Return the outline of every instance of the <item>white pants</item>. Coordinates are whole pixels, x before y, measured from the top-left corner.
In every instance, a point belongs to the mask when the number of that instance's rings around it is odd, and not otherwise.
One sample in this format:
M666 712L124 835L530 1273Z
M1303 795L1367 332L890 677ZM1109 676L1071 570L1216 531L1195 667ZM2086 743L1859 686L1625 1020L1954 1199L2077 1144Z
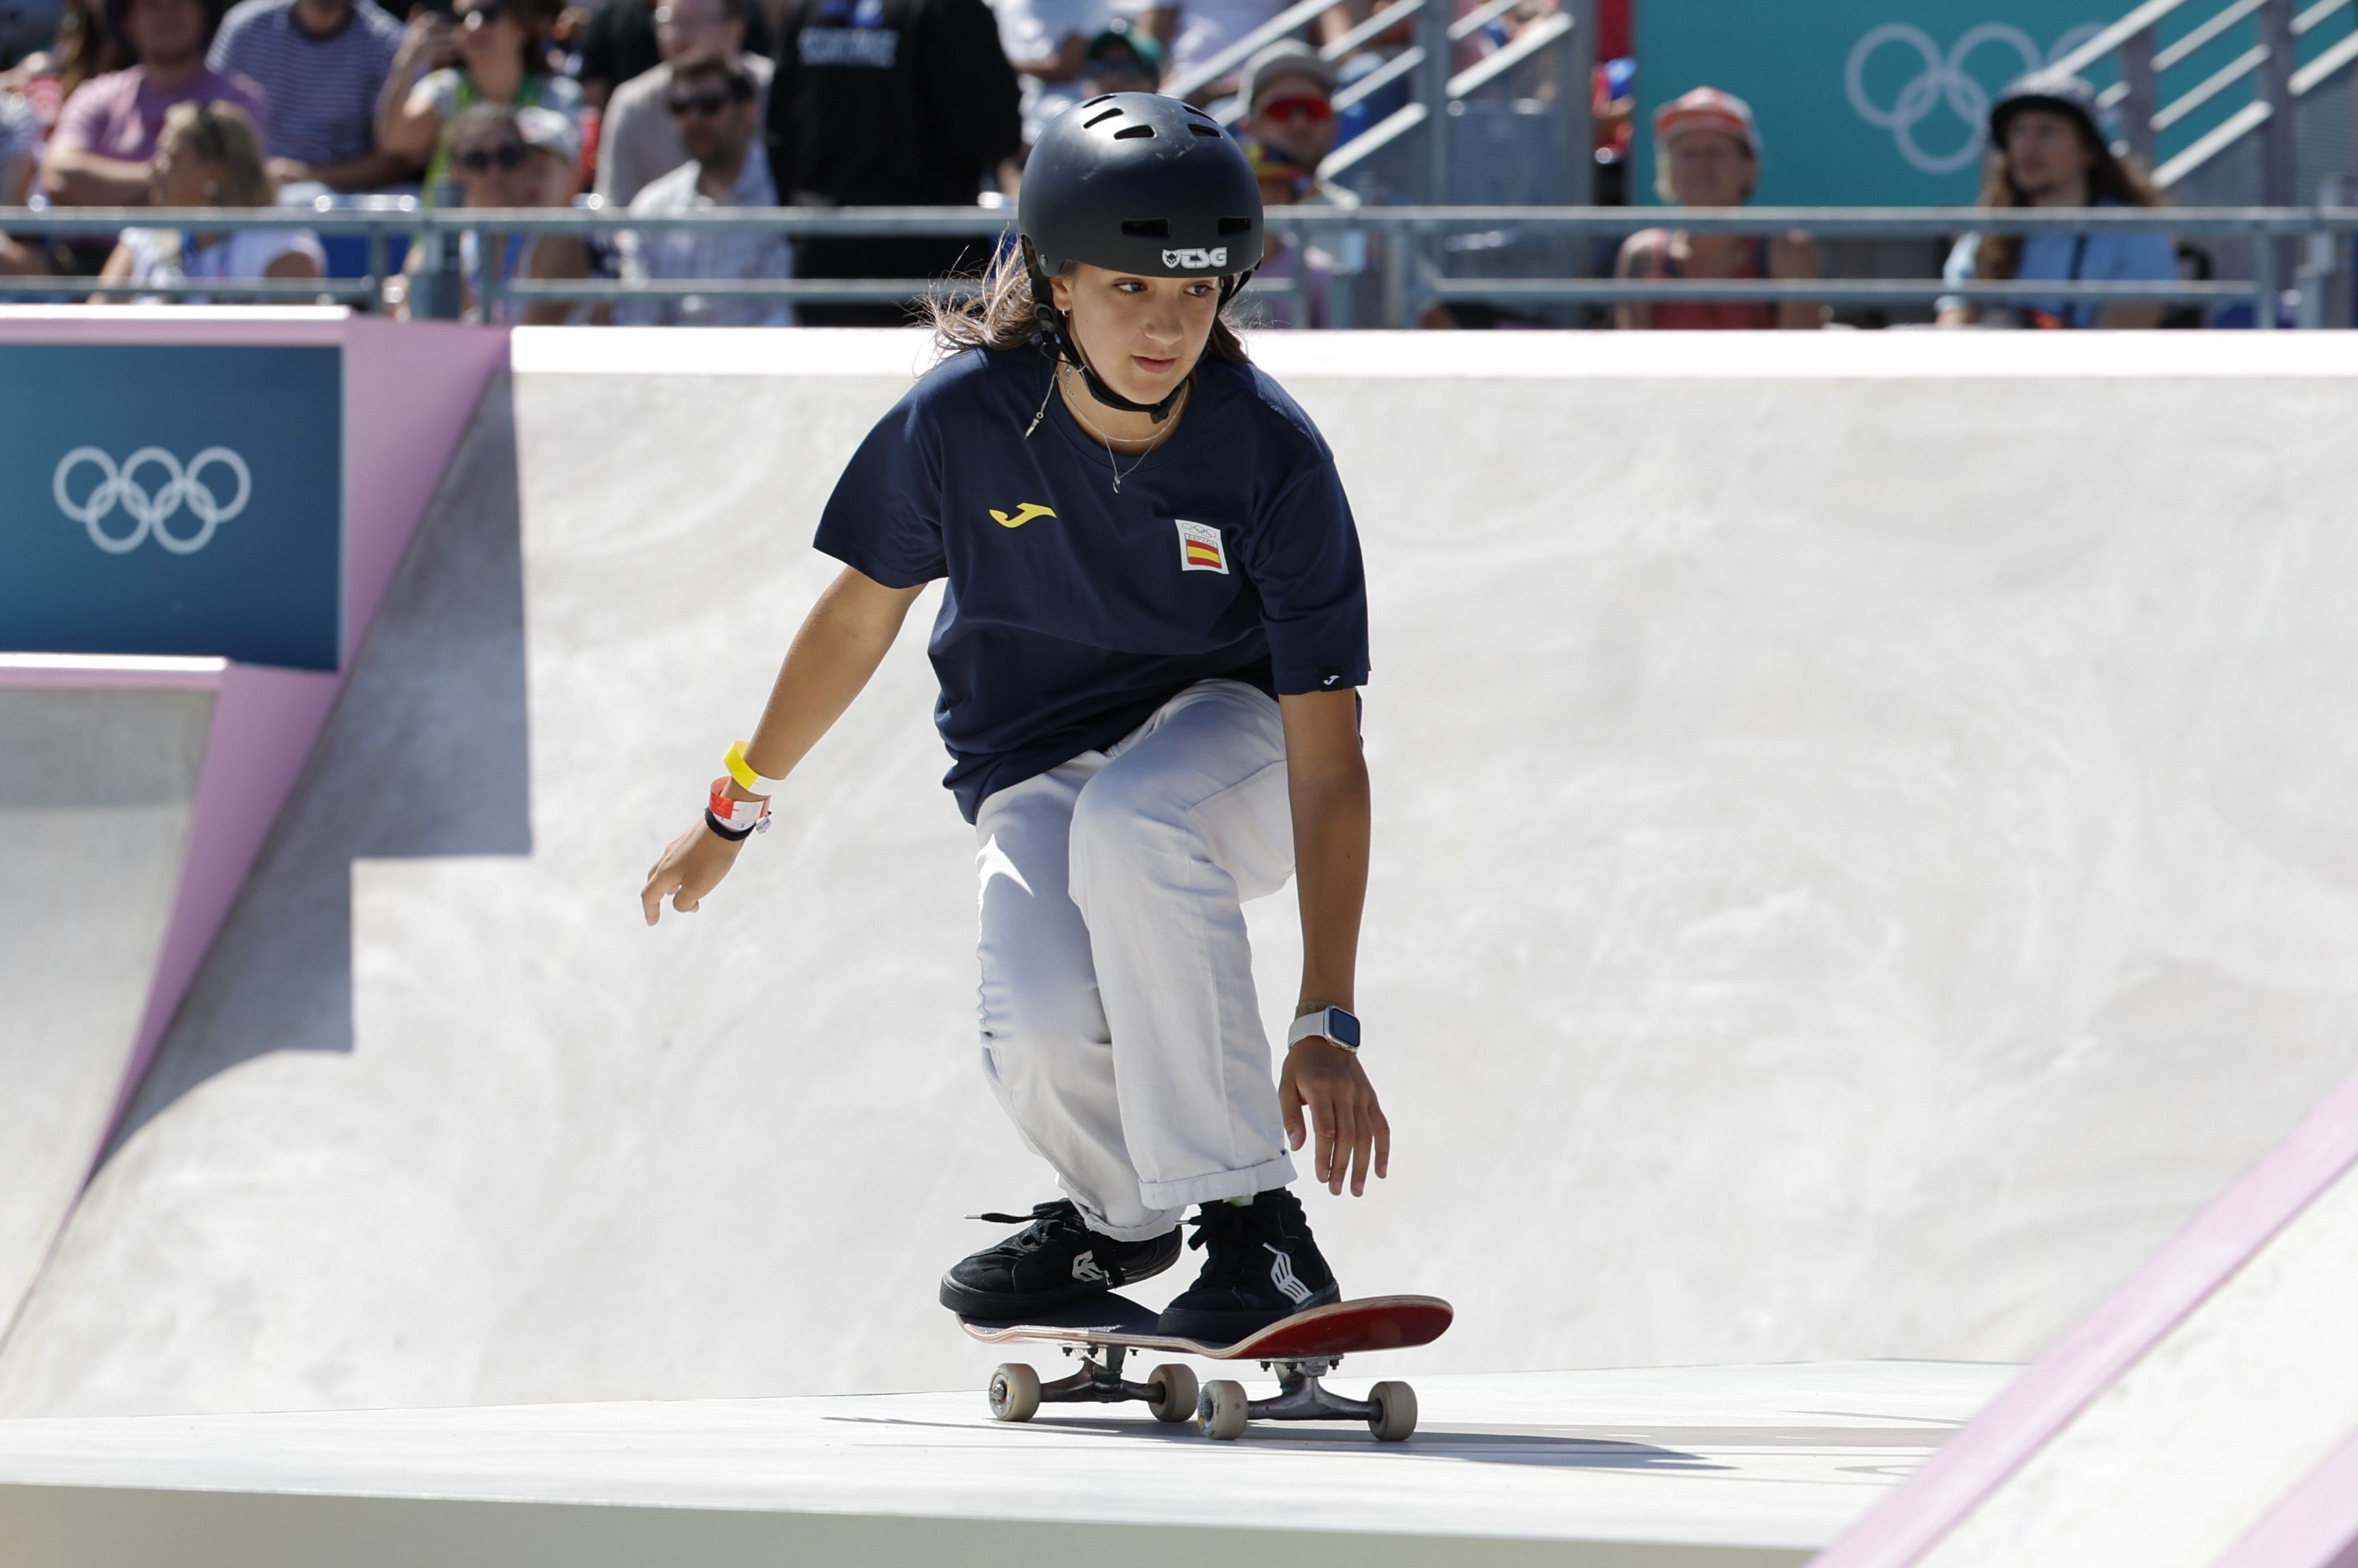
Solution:
M1122 741L988 796L979 809L980 1024L984 1071L1028 1145L1046 1161L1091 1227L1120 1240L1145 1239L1169 1231L1189 1204L1252 1195L1293 1180L1255 989L1241 903L1278 892L1293 869L1292 828L1282 724L1276 701L1244 683L1215 679L1183 691Z

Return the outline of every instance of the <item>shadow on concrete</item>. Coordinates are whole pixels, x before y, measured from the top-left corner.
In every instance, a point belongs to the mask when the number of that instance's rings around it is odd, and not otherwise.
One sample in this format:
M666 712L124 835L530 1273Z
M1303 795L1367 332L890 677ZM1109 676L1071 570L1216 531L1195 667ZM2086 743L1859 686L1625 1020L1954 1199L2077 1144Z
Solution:
M530 852L526 697L518 477L510 382L503 373L492 380L384 599L350 679L284 811L104 1157L184 1095L244 1061L279 1050L344 1052L353 1049L352 862L362 860Z
M1289 1451L1366 1452L1369 1454L1498 1464L1630 1470L1696 1472L1732 1469L1697 1454L1621 1438L1574 1437L1554 1430L1422 1427L1405 1444L1380 1444L1351 1422L1291 1423L1256 1422L1243 1441L1255 1445L1282 1445ZM1085 1433L1134 1441L1198 1444L1206 1442L1191 1422L1163 1422L1147 1420L1058 1415L1043 1415L1005 1431L1055 1435ZM849 1423L974 1432L972 1423L920 1421L903 1418L842 1416L825 1419Z

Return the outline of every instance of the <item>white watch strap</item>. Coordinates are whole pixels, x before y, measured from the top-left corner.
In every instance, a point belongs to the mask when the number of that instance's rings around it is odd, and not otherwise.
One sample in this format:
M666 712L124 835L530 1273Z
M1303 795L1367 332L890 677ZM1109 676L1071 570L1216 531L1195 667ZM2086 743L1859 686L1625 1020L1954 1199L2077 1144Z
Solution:
M1357 1048L1334 1038L1326 1029L1329 1009L1322 1008L1296 1018L1290 1030L1287 1040L1287 1048L1305 1039L1317 1037L1356 1054Z

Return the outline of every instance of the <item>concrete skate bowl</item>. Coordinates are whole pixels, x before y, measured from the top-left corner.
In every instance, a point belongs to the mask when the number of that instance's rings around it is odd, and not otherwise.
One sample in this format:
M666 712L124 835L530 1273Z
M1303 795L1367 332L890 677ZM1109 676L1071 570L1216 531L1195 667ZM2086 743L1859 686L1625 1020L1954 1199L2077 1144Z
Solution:
M2358 700L2345 441L2358 401L2346 357L2319 340L1758 338L1627 341L1505 335L1268 339L1257 350L1327 431L1366 534L1377 637L1366 727L1379 812L1360 1009L1399 1142L1393 1178L1367 1201L1311 1200L1346 1289L1445 1294L1461 1317L1416 1363L1430 1371L1895 1357L2029 1358L2358 1066ZM942 791L921 636L913 630L706 912L644 930L635 887L758 708L786 638L831 568L806 542L834 473L922 357L905 335L525 332L515 335L512 438L492 398L470 448L514 452L514 488L445 484L312 763L133 1112L0 1353L0 1413L92 1413L391 1406L960 1387L986 1363L932 1303L938 1270L992 1232L959 1217L1051 1195L975 1070L970 836ZM452 633L501 529L521 539L521 642ZM371 816L434 790L489 827L373 850ZM1253 907L1265 1013L1293 1000L1291 899ZM521 673L530 834L514 831L514 730L470 709ZM348 962L293 962L333 916L349 923Z

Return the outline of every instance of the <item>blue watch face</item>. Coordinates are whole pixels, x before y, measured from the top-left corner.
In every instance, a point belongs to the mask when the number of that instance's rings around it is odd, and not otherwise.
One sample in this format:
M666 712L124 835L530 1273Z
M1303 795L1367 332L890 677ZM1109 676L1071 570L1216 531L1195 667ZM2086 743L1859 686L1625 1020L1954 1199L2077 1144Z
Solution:
M1360 1045L1360 1023L1355 1015L1338 1007L1329 1007L1326 1016L1326 1029L1331 1037L1339 1043L1355 1050Z

